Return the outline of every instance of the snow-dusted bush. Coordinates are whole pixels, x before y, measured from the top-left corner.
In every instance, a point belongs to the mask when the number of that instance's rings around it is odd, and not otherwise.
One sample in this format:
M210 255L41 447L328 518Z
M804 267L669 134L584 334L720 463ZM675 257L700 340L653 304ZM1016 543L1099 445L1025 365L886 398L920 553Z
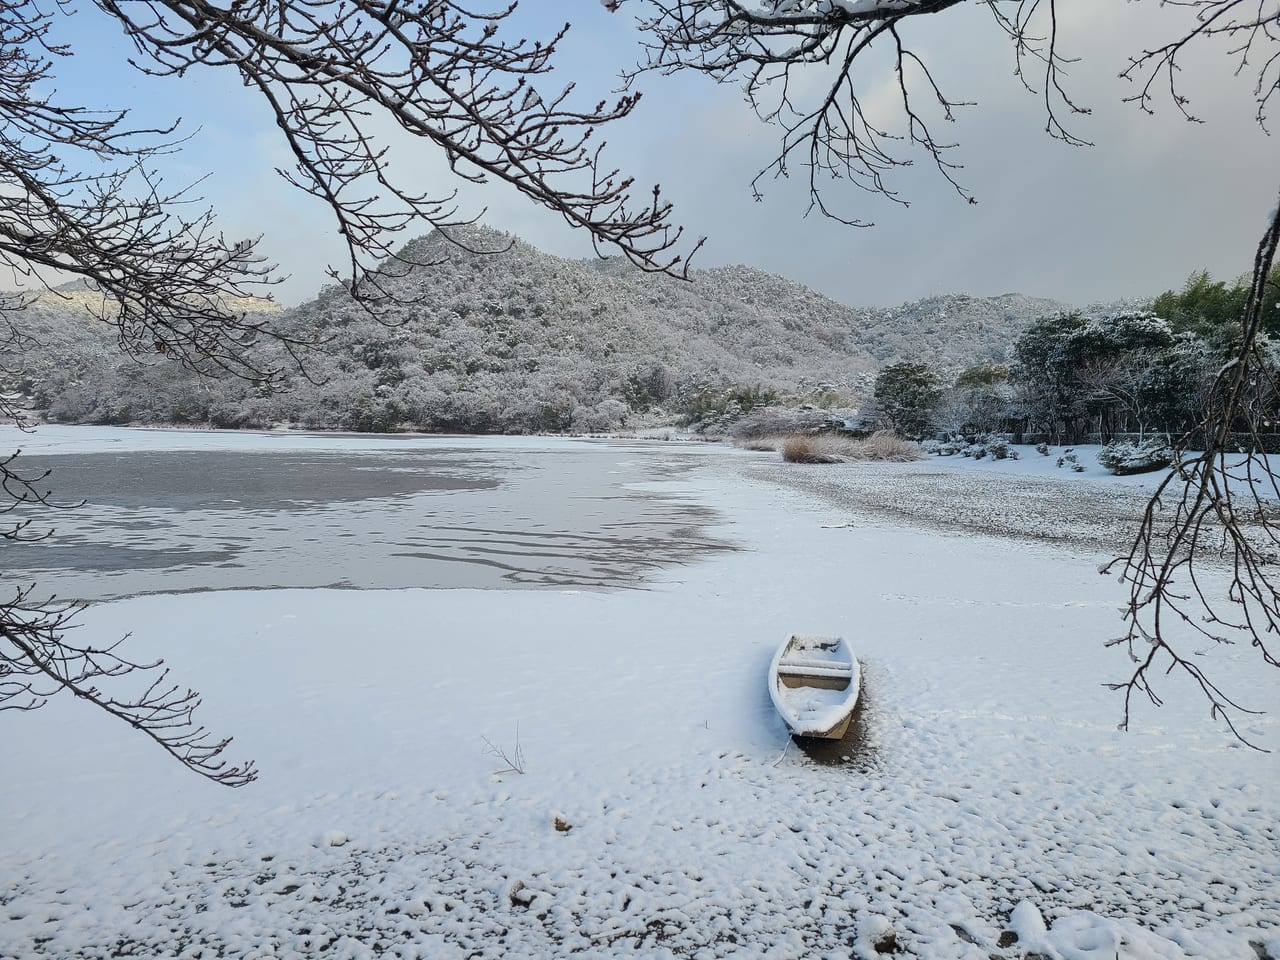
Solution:
M969 445L963 438L946 438L941 440L934 439L923 441L920 446L923 453L940 456L953 456L959 453Z
M860 439L868 437L875 432L875 424L879 418L879 414L853 411L826 410L827 415L821 426L822 431Z
M826 411L810 409L798 409L775 406L754 408L736 421L729 429L729 434L737 441L755 440L765 438L817 433L830 417Z
M1003 435L995 434L987 434L978 436L968 442L959 439L945 442L942 449L950 449L954 452L958 452L963 456L979 460L983 459L988 456L995 460L1008 459L1018 459L1017 451L1012 449L1008 441Z
M1161 469L1171 465L1173 458L1173 451L1167 439L1161 435L1147 439L1138 445L1127 441L1114 441L1104 446L1097 456L1098 461L1106 468L1117 475L1135 474Z
M1044 456L1049 456L1049 449L1048 444L1044 442L1040 442L1035 445L1036 452Z
M1009 442L1004 438L999 436L991 435L983 439L988 453L993 459L1007 459L1010 453Z
M1063 452L1058 458L1055 465L1060 468L1065 465L1078 466L1078 458L1071 448L1065 448Z
M616 431L622 427L630 411L626 403L610 397L591 407L581 406L575 408L572 412L570 426L574 433L596 433Z

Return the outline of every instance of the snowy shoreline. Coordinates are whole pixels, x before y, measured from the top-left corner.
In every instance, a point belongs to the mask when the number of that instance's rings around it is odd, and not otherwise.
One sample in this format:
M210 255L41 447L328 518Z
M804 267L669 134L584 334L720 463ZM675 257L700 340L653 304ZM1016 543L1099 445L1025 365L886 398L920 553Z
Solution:
M1242 749L1207 719L1194 691L1171 679L1165 708L1140 710L1130 734L1118 733L1119 701L1101 687L1126 667L1101 641L1118 630L1119 584L1096 574L1091 541L1050 543L1000 535L943 536L861 502L873 484L853 468L811 475L846 491L843 501L765 480L766 461L736 451L681 444L700 451L692 468L657 486L717 509L711 532L742 549L662 571L649 589L624 591L284 590L139 597L88 610L80 639L133 635L138 652L164 652L176 674L205 694L205 723L237 738L231 756L254 756L263 781L234 794L197 781L134 736L70 702L5 720L6 780L0 784L0 958L229 955L243 958L332 956L871 957L891 933L903 955L944 959L1004 957L1255 960L1254 942L1280 956L1278 756ZM869 764L819 767L792 748L764 688L764 667L781 637L795 629L847 634L867 672ZM1212 650L1214 671L1249 704L1264 705L1270 689L1248 650ZM103 433L74 441L125 450L132 444L208 444L202 435ZM662 455L662 445L593 444L622 471L632 457ZM511 751L519 739L527 772L501 774L484 741ZM1269 713L1251 720L1249 734L1280 750L1280 726ZM479 446L584 442L477 437Z

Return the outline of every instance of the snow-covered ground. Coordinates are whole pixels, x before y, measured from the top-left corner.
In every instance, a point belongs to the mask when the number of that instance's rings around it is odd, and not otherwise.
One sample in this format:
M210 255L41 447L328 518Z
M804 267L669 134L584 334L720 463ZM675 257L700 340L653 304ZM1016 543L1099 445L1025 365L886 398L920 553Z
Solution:
M230 759L256 758L263 778L239 792L211 786L179 768L138 736L77 703L56 701L35 714L4 714L0 787L0 957L729 957L874 957L893 943L903 957L1155 960L1280 957L1280 725L1270 713L1251 720L1244 732L1276 753L1260 753L1235 744L1184 682L1168 678L1166 707L1140 709L1130 733L1116 731L1121 703L1101 683L1123 676L1127 665L1101 642L1119 631L1123 586L1095 573L1105 529L1088 524L1134 489L1094 473L1048 476L1051 467L953 462L782 468L764 456L698 444L584 444L625 475L650 458L679 458L687 469L652 489L716 507L720 520L709 532L740 549L661 570L635 590L245 590L135 597L91 607L78 636L106 640L132 631L131 652L163 654L178 677L202 689L204 722L237 738ZM861 658L866 693L850 763L822 766L790 746L763 682L774 648L791 631L846 634ZM432 441L44 429L21 443L29 450L228 449L291 443L353 450ZM1044 502L1046 531L1061 504L1075 503L1085 535L1055 541L995 525L944 523L947 503L963 514L977 489L996 511L1019 496ZM1247 648L1206 651L1213 673L1248 705L1274 703L1275 683ZM549 449L565 440L465 440L479 449ZM524 772L500 771L515 755L518 748Z

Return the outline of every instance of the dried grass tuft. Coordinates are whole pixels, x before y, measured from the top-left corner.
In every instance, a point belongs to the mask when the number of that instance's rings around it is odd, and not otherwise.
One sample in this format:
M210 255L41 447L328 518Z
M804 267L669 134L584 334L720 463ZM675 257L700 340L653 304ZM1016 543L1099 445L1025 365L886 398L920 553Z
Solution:
M795 463L820 463L825 464L842 462L844 458L831 441L835 438L816 436L793 436L783 439L781 451L784 461Z
M888 431L881 431L864 440L833 435L795 436L784 438L781 445L782 456L785 461L795 463L818 463L825 464L855 461L909 462L921 459L923 455L919 444L905 441Z
M902 439L890 431L879 431L864 440L856 441L860 446L860 454L855 459L900 462L910 462L924 458L920 444Z

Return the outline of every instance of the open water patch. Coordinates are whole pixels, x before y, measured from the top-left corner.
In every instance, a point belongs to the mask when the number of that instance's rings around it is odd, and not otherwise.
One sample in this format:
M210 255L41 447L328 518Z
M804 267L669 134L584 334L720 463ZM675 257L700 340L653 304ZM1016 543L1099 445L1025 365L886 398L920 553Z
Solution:
M177 451L75 454L22 458L27 474L51 471L44 484L65 509L27 508L33 532L53 531L43 539L6 544L0 555L0 570L13 584L39 581L42 591L70 599L95 600L150 593L259 588L620 588L640 586L657 571L730 548L706 531L718 514L692 497L663 490L663 483L691 468L675 450L598 444L540 449L505 444L497 438L485 447L324 451Z

